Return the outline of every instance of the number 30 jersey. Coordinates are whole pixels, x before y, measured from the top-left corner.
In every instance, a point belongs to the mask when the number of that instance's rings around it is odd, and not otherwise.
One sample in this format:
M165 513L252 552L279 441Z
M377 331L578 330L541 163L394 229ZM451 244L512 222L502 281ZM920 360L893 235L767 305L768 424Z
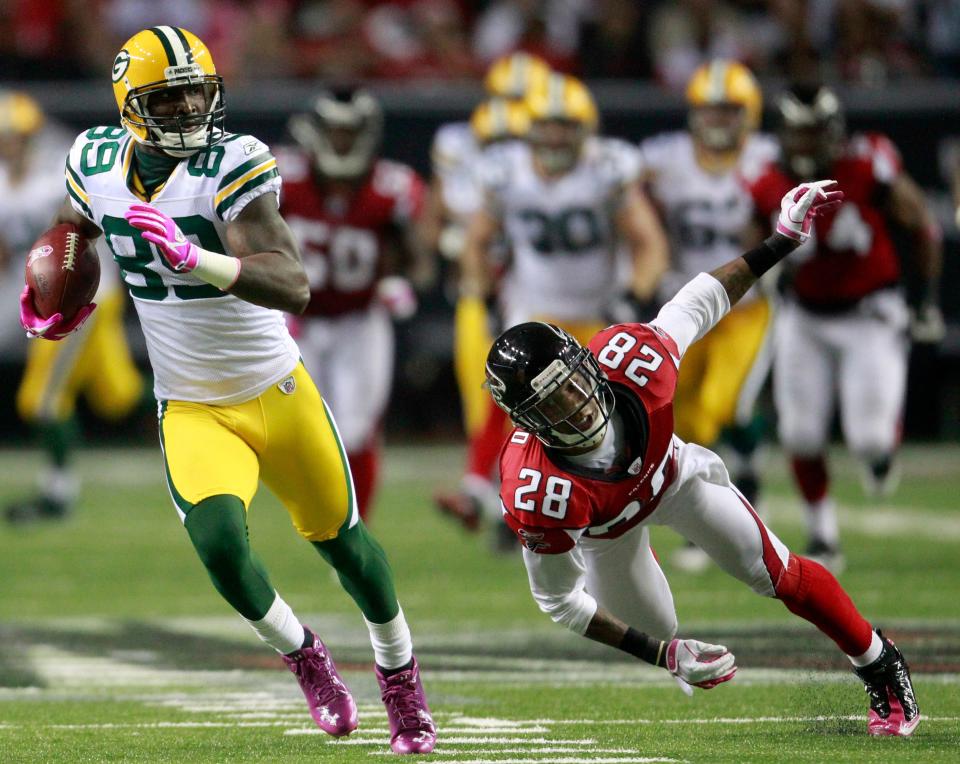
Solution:
M635 148L620 140L594 137L587 139L578 165L562 176L544 180L534 169L531 148L524 142L513 142L488 148L477 168L490 213L502 221L511 257L501 293L509 323L545 316L562 321L596 321L616 289L619 274L617 259L618 238L613 223L625 186L638 178L638 154Z
M280 312L245 302L191 275L173 272L153 245L125 220L124 214L132 204L144 201L133 166L134 140L120 127L96 127L77 137L66 162L66 188L73 208L99 227L137 308L155 378L154 393L158 400L178 400L227 405L249 400L291 372L300 355ZM279 194L280 180L275 161L267 146L253 136L229 134L218 144L182 160L148 202L173 218L187 237L207 250L228 254L225 229L250 201L266 193Z
M665 491L676 479L676 448L673 426L673 400L677 379L680 353L674 340L659 328L644 324L620 324L603 329L588 345L612 385L616 401L614 412L627 441L617 448L618 459L605 470L582 468L556 450L548 450L543 443L526 431L514 428L500 455L501 497L504 518L529 550L544 554L558 554L571 550L580 536L605 539L617 538L653 512ZM612 437L612 425L604 438Z

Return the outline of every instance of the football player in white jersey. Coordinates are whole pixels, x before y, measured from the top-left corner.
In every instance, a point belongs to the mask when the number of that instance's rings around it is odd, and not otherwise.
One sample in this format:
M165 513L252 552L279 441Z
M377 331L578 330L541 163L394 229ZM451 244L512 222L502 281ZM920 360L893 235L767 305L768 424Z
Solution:
M641 143L643 174L648 190L664 217L671 246L671 269L662 284L661 297L666 301L700 271L709 271L736 257L743 247L743 233L753 217L753 204L740 176L751 167L761 167L777 155L774 138L756 132L761 118L762 92L748 68L734 61L717 59L698 68L687 85L688 129L654 136ZM738 487L752 503L756 501L758 482L754 463L757 440L754 423L754 403L770 368L768 332L772 316L771 302L757 286L700 342L691 349L676 394L676 431L683 440L713 448L724 431L733 449L729 461ZM683 569L694 571L704 569L710 559L698 548L689 544L679 549L673 562Z
M667 264L667 242L655 213L638 184L638 151L623 141L596 136L598 113L591 94L578 79L553 73L525 98L532 123L525 141L509 143L488 152L480 171L485 204L471 219L463 260L461 293L465 298L486 299L494 285L492 247L498 236L505 236L509 255L497 300L507 326L530 320L550 321L585 341L609 322L606 314L622 274L621 249L625 249L633 265L627 290L640 301L650 301ZM497 507L490 475L471 470L462 482L461 520L474 523L485 506ZM496 458L507 427L505 416L487 430L488 451Z
M79 333L59 343L29 342L25 370L16 396L18 414L30 427L44 451L46 465L37 475L37 494L11 502L4 510L6 521L17 523L62 519L69 513L80 491L80 479L70 461L80 433L73 414L78 396L83 395L90 409L104 419L117 420L129 415L143 398L143 380L132 360L123 329L124 294L114 269L106 269L110 251L98 246L103 274L95 300L101 308ZM3 234L0 259L9 258L9 286L17 289L23 273L23 260L32 243L48 225L63 197L63 153L69 145L69 137L58 127L46 125L44 115L35 100L23 92L0 92L0 230Z
M369 630L376 663L375 670L390 721L392 749L400 754L430 752L436 733L423 692L409 631L395 594L391 571L383 552L359 519L350 472L334 421L302 363L280 311L303 312L310 290L293 236L278 211L280 178L270 149L256 138L224 131L223 85L206 46L188 30L162 25L139 32L128 41L115 59L112 80L123 127L96 127L78 136L66 164L67 199L56 222L74 222L92 238L102 234L134 299L147 342L159 404L160 434L170 495L190 537L216 588L296 675L317 726L335 737L349 734L357 727L357 707L320 638L302 624L273 587L247 541L246 514L261 478L284 504L296 529L334 567L344 588L357 602ZM38 336L57 337L75 327L57 315L44 319L36 315L27 289L20 314L24 327Z
M498 58L490 67L484 79L484 87L489 97L475 108L468 121L446 123L437 130L431 148L432 179L424 216L424 230L430 246L450 261L458 262L462 253L469 219L482 206L483 196L478 180L478 166L482 163L485 150L502 141L522 138L529 124L523 100L533 84L546 79L551 69L542 59L523 51ZM482 390L485 357L493 340L489 327L488 306L477 300L461 298L456 303L454 326L454 361L461 397L465 430L471 438L480 431L494 408Z

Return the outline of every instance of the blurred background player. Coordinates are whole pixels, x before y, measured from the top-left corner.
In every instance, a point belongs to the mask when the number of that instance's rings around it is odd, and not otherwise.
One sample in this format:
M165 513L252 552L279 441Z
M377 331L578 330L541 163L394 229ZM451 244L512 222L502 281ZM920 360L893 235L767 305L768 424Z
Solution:
M37 478L38 494L8 504L4 509L6 520L16 523L65 517L78 497L80 480L70 466L70 458L80 436L74 416L77 397L82 394L91 410L103 419L119 419L131 413L142 398L143 382L130 356L123 328L124 297L107 249L97 247L102 259L100 288L95 299L99 308L79 332L59 342L28 342L27 363L17 395L17 409L22 419L30 425L45 453L47 464ZM24 92L0 92L0 230L4 231L0 251L6 281L21 287L25 257L32 243L47 227L62 202L64 177L63 158L70 146L69 136L60 134L56 126L44 130L44 116L38 104Z
M753 215L753 203L739 176L746 167L766 164L776 156L776 141L758 132L762 107L761 90L749 69L736 61L717 59L698 68L687 85L688 129L654 136L641 143L642 170L647 189L665 221L671 247L671 268L661 284L660 296L665 302L700 272L708 272L736 257L743 249L743 232ZM735 483L753 505L758 494L758 471L754 462L759 437L753 424L755 401L769 370L770 356L767 338L772 316L772 306L759 285L753 288L708 335L689 349L685 361L685 374L679 378L675 401L675 429L680 438L713 449L725 431L732 451L728 459ZM684 570L697 571L708 565L708 556L689 542L675 553L674 563Z
M529 116L525 102L526 95L539 83L545 82L550 73L549 66L540 58L525 52L516 52L494 60L482 81L489 97L475 108L468 121L448 123L438 129L431 148L432 178L427 228L435 250L459 267L470 219L483 206L483 191L480 180L484 156L492 147L524 138L529 128ZM454 314L454 367L460 395L464 429L469 439L463 480L474 490L439 491L434 498L440 510L461 518L470 530L478 527L481 511L472 497L476 494L490 500L489 477L494 469L500 440L505 432L503 418L482 389L485 378L484 363L496 329L503 323L494 298L499 281L496 277L486 300L458 294ZM505 243L501 235L491 246L491 259L497 276L502 272L506 257ZM454 292L458 292L457 277L452 284Z
M781 161L764 169L750 183L759 219L766 230L779 207L779 197L798 182L824 176L838 181L845 194L844 204L816 219L813 236L787 262L788 287L775 326L774 361L774 395L782 444L790 460L794 479L805 503L809 537L807 553L835 570L843 568L835 506L830 494L826 455L835 404L839 403L840 421L845 442L863 466L863 486L868 495L881 498L896 488L895 454L899 441L907 372L909 311L900 287L901 267L890 232L898 227L913 239L911 251L924 286L913 324L915 336L934 341L942 322L937 301L942 258L940 228L929 212L922 192L902 167L899 152L886 136L876 133L847 135L841 104L832 89L815 85L797 85L781 96L777 104L780 122Z
M349 92L319 94L309 113L292 116L289 126L302 151L284 157L282 170L285 181L281 210L298 242L311 288L311 300L303 316L295 319L298 343L306 366L333 411L351 467L360 514L367 519L376 485L382 440L381 422L388 402L393 373L394 337L391 318L409 318L417 307L411 280L423 287L431 276L416 226L424 204L425 182L407 165L379 158L383 121L381 106L369 92L360 89Z
M463 250L469 218L481 207L483 200L479 182L478 167L487 148L503 141L521 139L528 129L529 121L523 100L533 83L545 80L550 70L544 61L528 53L518 52L497 59L490 67L484 79L484 87L489 97L475 108L468 121L446 123L437 130L431 148L432 177L424 225L428 243L447 260L458 264ZM493 338L490 332L488 310L494 306L469 298L458 298L454 315L454 365L461 398L465 431L470 439L480 431L494 408L481 388L484 381L484 362Z
M531 90L525 102L532 122L525 141L508 144L486 155L480 171L485 204L471 219L463 259L461 293L465 299L486 300L494 293L493 249L498 236L506 237L508 259L496 300L507 327L529 320L548 320L585 341L608 323L606 312L622 291L642 302L649 302L667 265L667 242L654 211L638 185L638 151L623 141L597 136L598 114L591 94L578 79L555 73ZM484 428L482 450L490 463L472 459L457 496L444 507L469 526L475 526L484 507L492 507L491 515L500 518L492 474L508 423L502 410L497 419L490 417ZM622 257L629 258L629 274L624 274Z

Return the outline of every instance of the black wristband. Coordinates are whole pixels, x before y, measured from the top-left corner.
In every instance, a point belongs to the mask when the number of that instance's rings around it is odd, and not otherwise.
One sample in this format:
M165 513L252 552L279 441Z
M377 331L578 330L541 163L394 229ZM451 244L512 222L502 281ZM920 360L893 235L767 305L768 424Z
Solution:
M775 234L768 238L757 247L749 251L742 256L752 273L759 278L794 250L798 246L798 242L781 235Z
M629 626L619 646L620 649L652 665L666 668L666 643L656 639Z

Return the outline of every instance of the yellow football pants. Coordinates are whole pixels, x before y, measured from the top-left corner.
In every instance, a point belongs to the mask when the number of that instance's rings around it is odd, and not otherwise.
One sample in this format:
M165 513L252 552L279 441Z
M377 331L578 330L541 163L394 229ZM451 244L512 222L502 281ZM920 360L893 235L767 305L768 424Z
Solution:
M82 393L93 411L103 418L119 419L131 412L141 398L143 386L142 378L131 358L123 327L124 293L118 289L100 298L97 308L79 332L59 341L32 340L29 344L26 368L17 394L17 410L25 421L63 421L73 414L78 395Z
M485 380L485 365L487 354L495 339L490 336L486 305L478 298L461 298L456 305L454 320L454 362L456 376L460 390L465 432L471 438L485 423L491 401L489 394L482 387ZM582 345L586 345L593 336L607 325L603 321L587 322L571 322L559 321L548 316L539 316L533 319L556 324L574 336Z
M771 305L767 299L759 298L733 308L709 333L691 346L684 356L679 376L674 405L676 433L684 440L709 447L717 441L723 428L749 417L768 365L765 342L772 315Z
M454 366L461 397L464 427L468 437L476 433L482 426L486 418L489 395L482 387L485 380L485 367L486 357L493 342L488 327L487 312L483 301L476 298L462 298L457 302L454 318Z
M170 492L182 520L193 505L212 496L227 494L239 497L248 510L261 478L285 506L298 533L307 540L320 542L336 538L341 528L352 527L359 519L349 467L333 418L301 362L285 379L255 398L236 405L223 406L177 401L162 401L159 408L160 434Z

